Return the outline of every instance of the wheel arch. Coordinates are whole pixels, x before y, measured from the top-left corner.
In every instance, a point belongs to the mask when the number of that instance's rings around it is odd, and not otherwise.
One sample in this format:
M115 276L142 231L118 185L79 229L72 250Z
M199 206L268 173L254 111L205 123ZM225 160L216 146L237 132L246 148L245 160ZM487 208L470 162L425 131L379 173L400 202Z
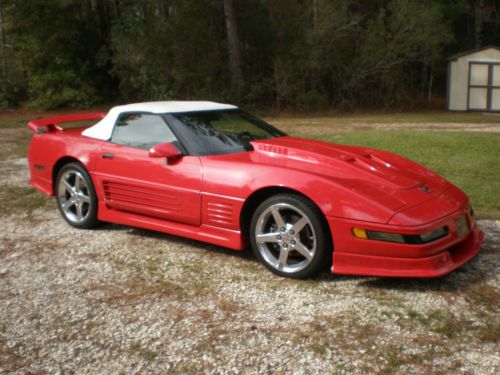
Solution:
M249 228L253 213L262 202L272 196L279 194L287 194L285 193L293 194L304 197L314 204L321 214L320 220L321 220L328 238L327 239L333 250L333 237L324 213L318 205L308 196L294 189L281 186L268 186L255 191L246 199L240 213L240 228L245 239L248 243Z
M65 156L57 160L52 169L52 186L54 194L55 194L56 190L56 180L60 170L66 165L69 163L77 163L79 164L86 169L87 169L83 163L79 160L77 158L69 156Z

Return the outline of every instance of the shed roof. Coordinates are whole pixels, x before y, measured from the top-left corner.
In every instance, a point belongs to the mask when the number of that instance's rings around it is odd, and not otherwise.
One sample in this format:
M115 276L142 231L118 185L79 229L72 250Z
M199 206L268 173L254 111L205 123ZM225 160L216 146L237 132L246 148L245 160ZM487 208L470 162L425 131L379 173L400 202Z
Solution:
M490 49L492 49L496 50L500 52L500 48L496 46L491 45L487 46L462 52L451 56L446 60L451 61L452 61L456 60L461 57L479 52Z

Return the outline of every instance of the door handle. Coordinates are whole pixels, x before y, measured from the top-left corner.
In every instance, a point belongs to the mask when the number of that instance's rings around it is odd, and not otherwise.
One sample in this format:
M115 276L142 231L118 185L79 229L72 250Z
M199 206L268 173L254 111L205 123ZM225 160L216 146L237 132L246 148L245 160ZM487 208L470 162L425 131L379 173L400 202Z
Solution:
M110 153L104 153L103 155L102 153L102 158L106 158L110 159L114 158L114 154Z

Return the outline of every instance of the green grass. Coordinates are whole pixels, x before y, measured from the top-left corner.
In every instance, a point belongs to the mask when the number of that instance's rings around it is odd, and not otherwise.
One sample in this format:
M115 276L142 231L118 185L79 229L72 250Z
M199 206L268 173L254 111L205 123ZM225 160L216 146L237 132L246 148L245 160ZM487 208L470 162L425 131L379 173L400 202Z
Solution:
M151 361L155 359L157 355L157 353L147 348L142 347L140 343L138 342L133 342L130 347L131 351L135 353L144 359L148 361Z
M332 125L337 124L346 125L383 123L419 123L423 124L428 123L496 123L500 122L500 115L477 113L469 113L438 111L419 111L421 112L365 113L315 114L307 115L270 117L269 121L273 123L277 123L286 125L312 121L316 123L319 122ZM12 111L0 112L0 128L8 128L25 127L28 121L40 117L47 117L70 113L108 111L104 108L96 109L72 110L71 111L65 110L50 112L46 112L33 110L27 111Z
M455 315L448 311L444 311L439 309L434 309L425 314L421 314L413 310L408 311L407 317L410 323L414 327L417 323L427 330L457 341L462 342L468 334L472 333L482 341L492 341L492 335L484 338L482 337L484 329L483 327L477 327L473 326L471 321L461 316Z
M21 127L22 125L16 117L14 116L0 115L0 129L10 128Z
M27 126L27 121L41 116L41 114L26 112L18 113L20 112L9 112L5 113L0 113L0 129L11 128L23 128Z
M31 215L34 209L46 207L51 201L51 199L28 185L21 187L3 187L0 191L0 215L10 213L17 211L21 211Z

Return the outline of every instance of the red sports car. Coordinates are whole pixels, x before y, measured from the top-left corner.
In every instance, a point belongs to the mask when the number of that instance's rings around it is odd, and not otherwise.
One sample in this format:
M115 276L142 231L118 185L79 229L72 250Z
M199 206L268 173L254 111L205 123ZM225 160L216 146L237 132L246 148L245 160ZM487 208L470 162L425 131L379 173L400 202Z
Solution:
M28 125L34 132L29 152L30 183L46 194L55 195L63 218L75 228L92 228L102 221L141 227L208 242L236 250L251 246L257 258L271 271L282 276L302 278L316 274L324 267L329 266L332 273L408 277L432 277L445 274L464 264L478 253L484 235L477 227L467 196L458 188L426 168L402 157L380 150L340 145L288 136L281 131L231 105L208 102L186 102L140 103L114 107L107 113L80 114L33 120ZM94 126L64 129L59 124L96 119Z

